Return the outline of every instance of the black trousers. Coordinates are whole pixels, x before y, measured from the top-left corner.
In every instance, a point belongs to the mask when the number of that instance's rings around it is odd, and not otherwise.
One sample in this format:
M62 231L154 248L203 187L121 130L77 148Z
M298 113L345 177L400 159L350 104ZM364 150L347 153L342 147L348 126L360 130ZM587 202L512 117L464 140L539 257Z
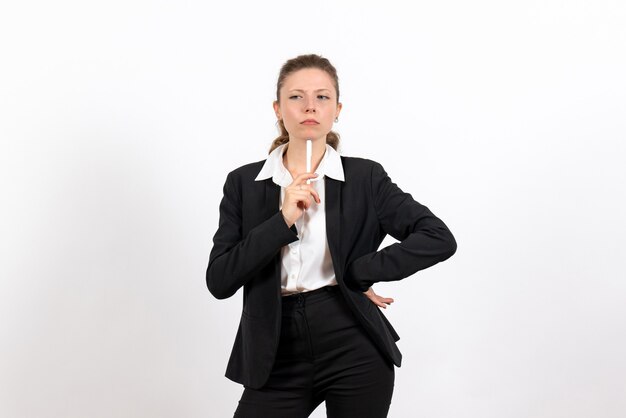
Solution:
M256 390L245 387L234 418L307 418L322 401L326 402L327 418L380 418L387 417L394 386L394 365L381 354L347 306L338 286L328 286L314 291L283 297L281 335L276 360L267 383L260 389Z

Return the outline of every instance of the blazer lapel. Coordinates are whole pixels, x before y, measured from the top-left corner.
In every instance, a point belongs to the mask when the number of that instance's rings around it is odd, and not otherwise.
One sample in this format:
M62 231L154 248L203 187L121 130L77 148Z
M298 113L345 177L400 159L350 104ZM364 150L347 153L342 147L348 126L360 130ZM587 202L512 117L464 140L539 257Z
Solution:
M265 213L263 219L267 219L274 215L279 209L280 186L274 183L271 178L266 180L265 181L266 186L265 201Z
M325 203L326 231L327 239L336 277L338 281L342 281L343 277L343 264L340 250L341 224L340 220L341 212L341 181L335 180L325 175Z
M279 209L280 186L274 183L271 178L266 180L265 181L265 203L263 212L258 211L263 214L263 220L266 220L275 215ZM281 299L281 288L280 281L281 265L280 252L274 259L274 279L276 300L280 307Z

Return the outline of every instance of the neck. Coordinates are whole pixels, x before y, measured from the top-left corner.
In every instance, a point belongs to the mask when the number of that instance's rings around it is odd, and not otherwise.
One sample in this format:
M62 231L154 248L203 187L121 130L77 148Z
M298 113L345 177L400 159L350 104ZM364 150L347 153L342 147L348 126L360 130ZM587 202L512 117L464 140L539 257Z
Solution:
M306 172L306 140L290 138L287 149L283 157L283 162L285 166L294 178L298 175ZM317 169L322 159L326 149L326 144L325 137L320 138L312 138L312 153L311 172L315 172Z

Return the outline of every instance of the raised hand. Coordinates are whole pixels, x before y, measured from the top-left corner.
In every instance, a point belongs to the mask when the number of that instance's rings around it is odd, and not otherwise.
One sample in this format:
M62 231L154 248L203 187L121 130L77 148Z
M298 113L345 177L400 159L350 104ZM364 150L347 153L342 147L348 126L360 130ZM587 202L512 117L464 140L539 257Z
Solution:
M296 177L292 183L286 188L281 211L286 223L290 227L303 215L304 211L312 205L314 200L317 204L321 203L318 193L310 184L306 184L307 180L317 177L317 173L302 173Z

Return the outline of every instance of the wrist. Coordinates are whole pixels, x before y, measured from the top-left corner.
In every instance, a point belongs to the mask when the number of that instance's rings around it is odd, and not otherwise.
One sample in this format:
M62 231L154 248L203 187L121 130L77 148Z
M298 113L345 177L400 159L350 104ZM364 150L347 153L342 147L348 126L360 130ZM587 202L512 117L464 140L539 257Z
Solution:
M283 211L281 209L281 214L288 227L291 228L293 226L294 222L290 222L290 221L285 215Z

